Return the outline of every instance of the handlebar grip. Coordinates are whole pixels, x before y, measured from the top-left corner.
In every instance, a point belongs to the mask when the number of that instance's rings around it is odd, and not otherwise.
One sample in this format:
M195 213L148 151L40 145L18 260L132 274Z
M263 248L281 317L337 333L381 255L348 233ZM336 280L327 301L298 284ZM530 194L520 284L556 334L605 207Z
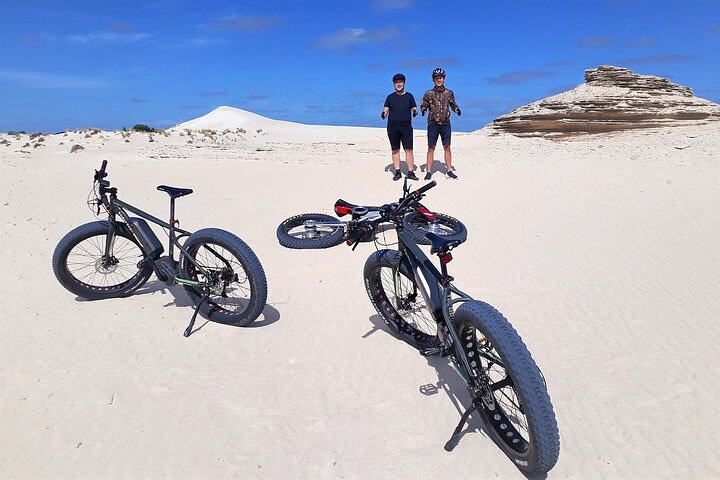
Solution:
M103 160L100 170L96 170L95 172L94 179L95 181L99 181L106 177L107 175L106 171L106 167L108 162L107 160Z
M105 167L107 167L107 160L103 160L103 162L101 166L100 165L100 170L95 170L95 176L94 174L93 179L97 182L101 181L103 178L107 177L107 172L105 171ZM109 184L105 186L109 186L111 184L107 183Z
M437 182L434 180L416 190L413 194L419 195L436 186Z

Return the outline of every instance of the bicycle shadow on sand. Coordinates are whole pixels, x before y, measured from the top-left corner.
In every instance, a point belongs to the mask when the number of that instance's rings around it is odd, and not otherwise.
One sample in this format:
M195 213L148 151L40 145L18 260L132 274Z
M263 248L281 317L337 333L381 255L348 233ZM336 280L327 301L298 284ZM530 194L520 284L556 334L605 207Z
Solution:
M424 357L418 352L418 356L426 361L428 365L435 369L438 379L436 383L431 383L418 386L418 392L425 396L432 396L444 392L458 413L458 422L473 401L465 383L458 372L452 366L449 357L436 356ZM457 436L453 436L454 425L448 425L448 440L444 446L445 451L451 452L468 433L479 432L485 441L493 442L492 438L485 427L485 420L480 412L475 411L470 416L462 429ZM369 320L373 324L373 328L362 337L366 338L379 330L401 341L390 329L378 314L370 316ZM517 470L520 474L531 480L542 480L547 478L547 474L531 475ZM499 455L504 455L500 450Z
M195 305L183 286L179 285L168 286L163 282L159 280L151 280L130 295L132 296L153 295L158 293L165 295L169 294L173 297L172 301L162 304L162 307L188 307L189 311L188 315L192 315ZM272 324L276 322L280 319L280 312L270 304L266 304L263 309L260 316L250 324L240 328L261 328ZM194 327L191 333L195 333L212 321L203 318L203 323ZM76 296L76 301L82 302L89 301L95 301ZM223 324L220 322L212 322L214 323ZM237 326L229 324L222 325Z
M418 357L425 360L427 364L435 369L438 378L437 382L419 386L418 391L425 396L433 396L443 391L448 397L458 413L458 421L472 400L464 382L456 371L451 367L449 358L438 356L424 357L418 351ZM362 337L365 338L378 331L385 333L400 341L404 341L392 332L378 314L370 316L369 320L373 324L373 328ZM461 432L461 436L467 433L479 429L486 437L487 435L482 428L482 420L479 413L473 413L468 420L466 428Z

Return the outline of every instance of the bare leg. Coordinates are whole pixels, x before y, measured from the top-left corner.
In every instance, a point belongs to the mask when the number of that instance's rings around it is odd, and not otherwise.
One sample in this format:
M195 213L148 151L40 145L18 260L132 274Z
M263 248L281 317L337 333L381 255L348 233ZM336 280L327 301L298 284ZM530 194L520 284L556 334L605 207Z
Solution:
M415 170L414 161L414 157L413 150L411 149L405 149L405 154L408 171L409 172L411 172Z
M392 154L391 154L394 167L395 171L400 170L400 158L399 149L395 149L397 150L392 150Z
M451 146L449 145L443 145L444 151L444 159L446 166L448 172L452 171L452 157Z
M432 173L433 162L434 156L435 146L430 146L428 147L427 158L427 171L428 173Z

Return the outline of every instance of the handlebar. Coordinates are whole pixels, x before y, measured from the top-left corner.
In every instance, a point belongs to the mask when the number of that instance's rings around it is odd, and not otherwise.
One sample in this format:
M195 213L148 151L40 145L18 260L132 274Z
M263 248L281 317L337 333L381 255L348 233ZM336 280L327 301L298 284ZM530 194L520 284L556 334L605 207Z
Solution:
M373 211L377 211L381 213L380 218L369 220L361 220L353 231L349 232L349 236L347 240L347 244L352 246L353 251L368 232L375 230L379 224L392 219L398 213L402 213L406 207L413 203L418 201L422 197L424 193L437 185L437 182L433 180L415 191L410 193L398 203L394 204L386 204L380 207L372 208Z
M406 207L413 202L418 201L426 191L436 186L437 182L433 180L427 184L421 187L415 191L411 192L401 201L396 210L401 211Z
M107 160L103 160L100 170L96 170L95 172L94 179L95 181L99 181L106 177L108 175L106 171L107 164L108 162Z
M434 180L420 188L414 192L413 193L417 195L421 195L422 194L428 190L436 186L437 182Z

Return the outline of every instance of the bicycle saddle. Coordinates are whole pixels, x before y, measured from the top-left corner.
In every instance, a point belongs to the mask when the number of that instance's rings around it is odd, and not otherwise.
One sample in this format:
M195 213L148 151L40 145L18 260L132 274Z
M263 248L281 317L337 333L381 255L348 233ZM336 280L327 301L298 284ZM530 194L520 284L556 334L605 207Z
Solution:
M163 185L157 186L157 190L167 192L171 198L176 198L191 194L194 190L187 188L182 188Z
M348 214L352 214L354 220L366 214L371 211L379 211L379 207L368 207L352 204L341 199L339 199L334 206L334 210L336 214L340 217Z
M338 199L334 206L335 213L340 217L352 213L353 208L357 207L357 205L352 204L341 199Z
M446 252L456 247L461 244L465 240L459 239L448 238L429 232L424 236L431 241L431 254L442 253Z

